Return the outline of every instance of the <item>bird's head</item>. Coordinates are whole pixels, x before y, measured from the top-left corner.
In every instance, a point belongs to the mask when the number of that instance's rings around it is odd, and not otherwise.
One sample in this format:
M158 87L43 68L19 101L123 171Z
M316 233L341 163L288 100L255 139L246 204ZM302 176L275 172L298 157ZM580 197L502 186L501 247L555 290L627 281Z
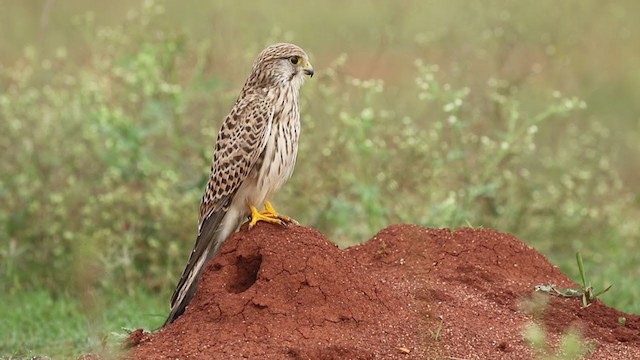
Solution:
M312 77L314 72L307 55L301 48L293 44L285 43L278 43L268 47L261 52L253 64L253 75L257 78L258 82L264 85L275 85L289 83L299 86L302 84L306 76Z

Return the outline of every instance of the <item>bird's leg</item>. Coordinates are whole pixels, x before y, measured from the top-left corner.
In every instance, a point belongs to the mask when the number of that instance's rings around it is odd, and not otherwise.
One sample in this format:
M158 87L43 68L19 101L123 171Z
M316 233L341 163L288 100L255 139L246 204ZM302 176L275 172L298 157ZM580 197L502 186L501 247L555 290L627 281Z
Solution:
M283 223L287 224L291 224L292 222L295 226L300 224L295 220L288 216L279 214L277 212L273 207L269 201L264 202L265 210L260 213L262 214L273 218L277 218L280 219Z

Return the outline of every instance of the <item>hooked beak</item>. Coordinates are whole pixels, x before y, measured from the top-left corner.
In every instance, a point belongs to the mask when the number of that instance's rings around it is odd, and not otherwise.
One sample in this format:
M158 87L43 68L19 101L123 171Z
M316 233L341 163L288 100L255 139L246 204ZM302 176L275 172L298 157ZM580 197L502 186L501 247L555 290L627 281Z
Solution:
M313 78L314 72L313 68L309 62L308 62L304 65L303 70L306 76L307 75Z

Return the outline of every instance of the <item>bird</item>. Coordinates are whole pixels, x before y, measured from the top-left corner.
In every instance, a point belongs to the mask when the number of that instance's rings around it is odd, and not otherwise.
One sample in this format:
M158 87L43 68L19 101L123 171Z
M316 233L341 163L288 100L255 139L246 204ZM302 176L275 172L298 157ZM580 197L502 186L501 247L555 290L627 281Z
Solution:
M244 85L233 107L223 122L216 141L209 180L201 201L197 237L186 266L171 297L171 309L163 327L173 322L183 313L196 291L201 274L205 266L232 232L236 231L245 218L250 216L249 229L253 228L259 221L282 224L298 223L291 218L278 213L269 201L291 176L296 162L300 129L299 91L306 78L315 75L306 52L299 46L288 43L278 43L266 47L253 62L251 73ZM259 205L264 205L264 211L258 211Z

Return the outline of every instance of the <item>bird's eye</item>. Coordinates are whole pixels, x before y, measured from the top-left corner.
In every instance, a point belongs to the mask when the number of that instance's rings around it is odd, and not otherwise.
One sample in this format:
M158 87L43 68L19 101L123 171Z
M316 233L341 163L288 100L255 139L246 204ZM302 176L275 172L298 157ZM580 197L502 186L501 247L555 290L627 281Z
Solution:
M293 56L289 58L289 60L291 63L295 65L299 63L300 59L298 56Z

